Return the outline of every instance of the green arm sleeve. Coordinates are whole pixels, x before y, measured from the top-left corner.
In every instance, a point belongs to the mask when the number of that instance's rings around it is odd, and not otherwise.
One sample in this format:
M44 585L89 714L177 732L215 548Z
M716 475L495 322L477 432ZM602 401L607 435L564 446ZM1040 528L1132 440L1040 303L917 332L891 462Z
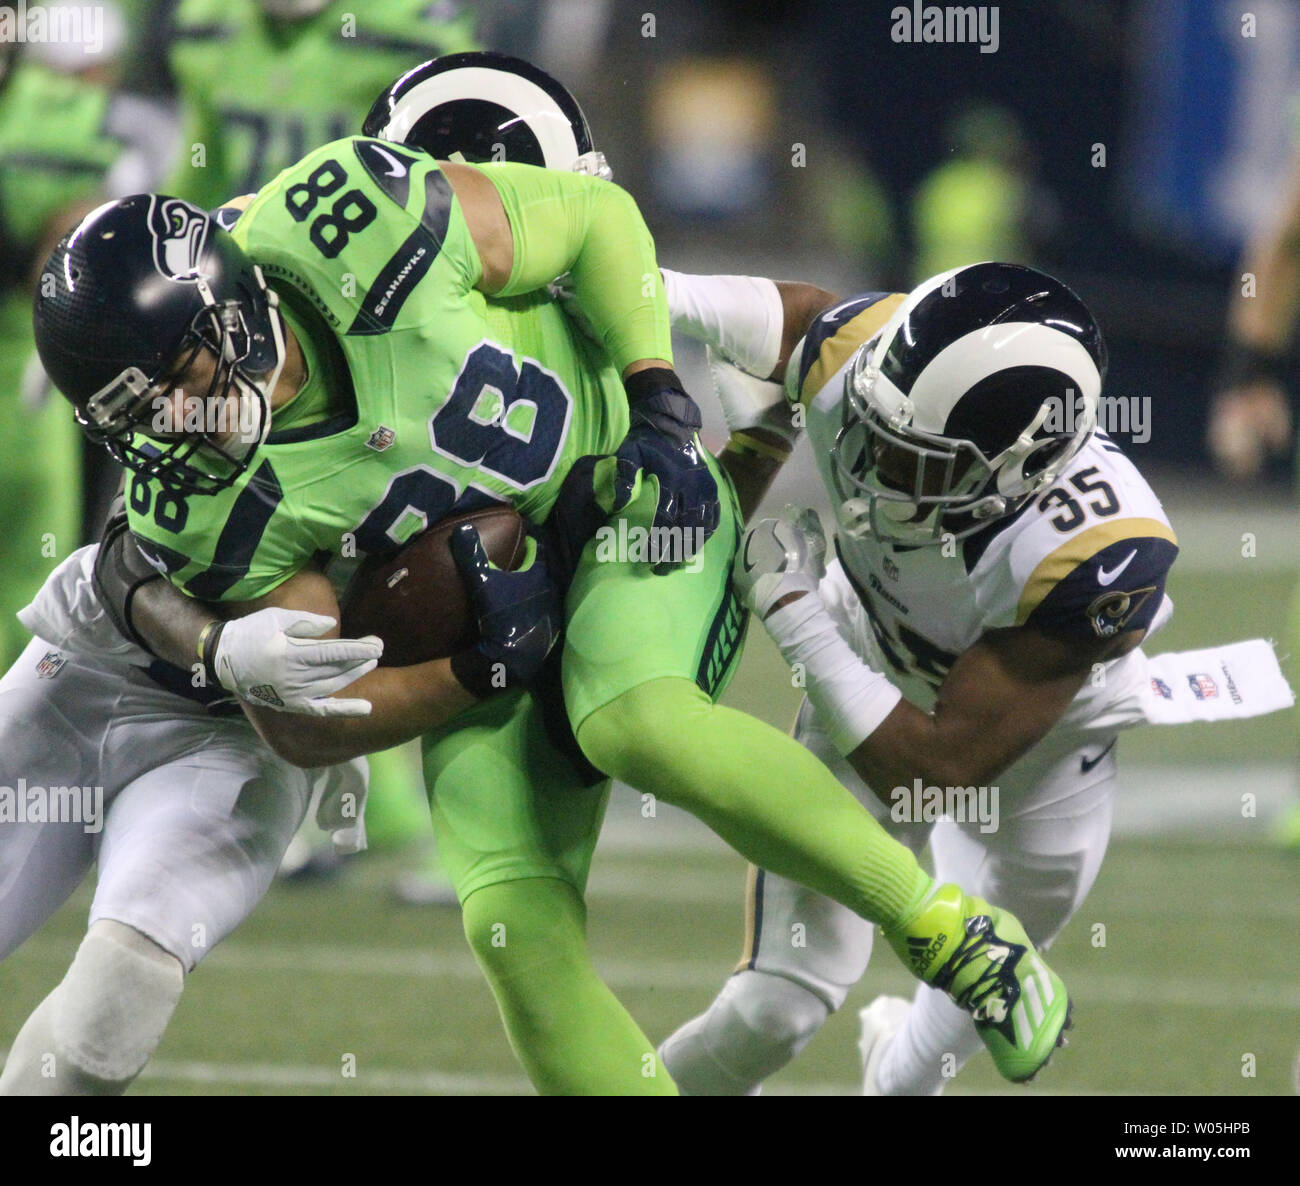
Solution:
M647 359L672 360L668 305L650 233L632 197L618 186L599 178L524 165L504 163L480 166L500 194L514 236L514 261L511 276L499 295L515 295L539 289L567 272L571 274L575 296L620 373L632 362Z

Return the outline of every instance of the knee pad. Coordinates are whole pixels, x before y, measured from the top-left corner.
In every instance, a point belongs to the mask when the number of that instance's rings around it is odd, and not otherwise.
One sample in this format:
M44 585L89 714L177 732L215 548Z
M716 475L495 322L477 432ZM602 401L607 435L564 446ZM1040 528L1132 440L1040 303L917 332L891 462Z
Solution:
M706 1013L681 1028L661 1046L661 1059L684 1095L754 1094L763 1080L794 1059L832 1012L822 998L795 982L763 972L746 970L731 977Z
M102 919L89 930L54 998L51 1022L56 1058L70 1062L75 1070L111 1086L124 1087L141 1071L157 1047L183 989L184 975L180 961L131 928Z
M732 976L718 999L730 1004L731 1026L738 1040L744 1035L749 1035L748 1046L756 1050L762 1046L783 1055L781 1065L793 1058L807 1043L827 1019L831 1011L826 1002L806 987L784 977L748 970Z

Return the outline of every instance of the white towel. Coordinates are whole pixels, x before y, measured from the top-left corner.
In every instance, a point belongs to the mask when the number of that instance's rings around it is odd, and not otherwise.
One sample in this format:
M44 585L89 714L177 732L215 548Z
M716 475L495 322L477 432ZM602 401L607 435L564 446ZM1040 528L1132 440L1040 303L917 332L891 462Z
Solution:
M1176 724L1194 721L1218 721L1253 717L1293 706L1296 698L1280 668L1271 642L1256 639L1199 650L1167 653L1148 658L1148 680L1145 709L1146 720L1155 724Z

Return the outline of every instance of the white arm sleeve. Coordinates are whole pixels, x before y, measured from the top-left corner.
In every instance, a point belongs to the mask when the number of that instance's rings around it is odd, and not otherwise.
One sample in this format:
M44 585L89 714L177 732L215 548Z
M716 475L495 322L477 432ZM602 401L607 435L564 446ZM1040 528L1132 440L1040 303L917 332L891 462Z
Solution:
M661 269L666 291L672 328L718 349L742 369L760 379L767 379L779 362L784 326L784 312L780 294L774 282L765 278L741 276L698 276Z
M874 732L903 697L901 692L885 676L866 665L842 636L820 596L812 592L770 615L763 623L789 665L805 673L807 694L837 750L846 757Z

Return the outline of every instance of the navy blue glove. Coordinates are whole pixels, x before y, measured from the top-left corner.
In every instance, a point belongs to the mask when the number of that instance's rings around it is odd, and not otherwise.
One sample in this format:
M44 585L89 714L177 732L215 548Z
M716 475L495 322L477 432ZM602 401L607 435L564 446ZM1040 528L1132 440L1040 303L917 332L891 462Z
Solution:
M466 522L453 531L450 541L451 553L464 582L480 631L479 643L451 657L452 672L461 685L481 699L503 689L525 686L537 675L561 632L563 623L562 599L547 570L540 540L530 534L523 563L514 571L499 569L487 558L477 528Z
M665 368L653 368L633 374L626 382L631 413L629 432L617 451L613 511L622 510L633 497L638 470L658 479L659 495L653 522L654 529L675 528L683 533L681 556L689 560L688 554L710 537L720 522L718 486L706 463L705 454L694 437L702 422L698 406L684 391L675 373ZM659 564L655 571L662 571L673 565Z

